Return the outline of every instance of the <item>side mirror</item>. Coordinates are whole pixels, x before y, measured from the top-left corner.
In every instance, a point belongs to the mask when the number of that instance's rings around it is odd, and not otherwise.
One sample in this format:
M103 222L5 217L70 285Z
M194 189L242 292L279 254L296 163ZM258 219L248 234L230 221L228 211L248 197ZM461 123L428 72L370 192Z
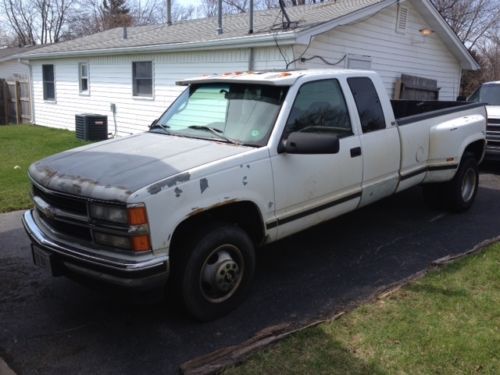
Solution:
M283 141L278 150L279 153L299 154L333 154L338 153L340 148L338 136L336 134L324 133L291 132L287 139Z
M466 102L465 101L467 100L466 96L457 96L456 101Z

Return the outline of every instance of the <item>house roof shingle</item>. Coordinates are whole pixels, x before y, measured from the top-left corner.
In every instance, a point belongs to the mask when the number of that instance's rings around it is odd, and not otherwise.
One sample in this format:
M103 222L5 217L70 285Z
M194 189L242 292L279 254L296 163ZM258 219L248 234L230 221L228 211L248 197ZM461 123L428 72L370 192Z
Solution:
M198 42L207 42L228 39L250 37L258 35L280 34L301 31L350 14L359 10L384 1L385 0L338 0L329 2L292 7L285 8L293 25L285 31L282 27L282 14L279 8L254 12L254 34L249 34L249 14L224 15L223 20L223 34L217 34L218 18L214 17L177 22L169 26L165 24L131 27L127 28L127 39L124 38L123 28L116 28L84 37L48 46L25 54L25 58L51 54L105 50L110 52L114 49L122 49L138 47L161 45L171 45Z

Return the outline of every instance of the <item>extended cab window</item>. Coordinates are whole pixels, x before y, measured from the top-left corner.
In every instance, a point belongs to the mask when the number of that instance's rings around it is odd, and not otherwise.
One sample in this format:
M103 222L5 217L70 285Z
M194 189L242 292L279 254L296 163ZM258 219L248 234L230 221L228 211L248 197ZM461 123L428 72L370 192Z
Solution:
M268 85L231 83L192 84L162 116L151 131L165 131L171 134L189 137L211 139L254 146L262 146L266 144L274 125L274 124L289 87L283 87Z
M292 132L300 131L321 133L322 132L337 133L339 138L349 136L353 134L348 112L344 97L340 85L336 79L325 80L306 83L301 86L289 115L285 129L285 137Z
M347 79L349 86L354 97L360 119L362 129L363 133L366 133L386 128L385 119L378 95L371 79L364 77L355 77Z

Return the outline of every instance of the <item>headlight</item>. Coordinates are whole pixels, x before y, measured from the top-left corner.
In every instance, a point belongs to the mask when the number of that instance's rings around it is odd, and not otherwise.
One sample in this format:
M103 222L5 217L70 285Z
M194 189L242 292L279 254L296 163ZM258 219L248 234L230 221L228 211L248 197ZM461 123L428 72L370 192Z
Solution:
M128 224L128 215L126 207L119 207L107 205L97 204L92 204L90 207L90 216L95 219L108 221L109 222L114 222L122 224Z
M130 250L131 248L131 242L129 237L113 235L99 232L94 232L94 237L96 242L100 244L123 249Z

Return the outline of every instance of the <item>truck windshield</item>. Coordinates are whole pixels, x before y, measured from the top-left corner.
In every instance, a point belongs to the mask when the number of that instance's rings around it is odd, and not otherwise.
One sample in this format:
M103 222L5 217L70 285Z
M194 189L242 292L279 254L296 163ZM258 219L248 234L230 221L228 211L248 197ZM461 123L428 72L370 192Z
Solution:
M489 105L500 105L500 84L486 84L481 86L478 90L469 97L469 101L476 102L480 102L485 103Z
M164 131L169 134L198 138L211 139L227 142L253 146L264 146L267 142L289 87L280 87L267 85L220 83L191 85L159 119L151 131Z

